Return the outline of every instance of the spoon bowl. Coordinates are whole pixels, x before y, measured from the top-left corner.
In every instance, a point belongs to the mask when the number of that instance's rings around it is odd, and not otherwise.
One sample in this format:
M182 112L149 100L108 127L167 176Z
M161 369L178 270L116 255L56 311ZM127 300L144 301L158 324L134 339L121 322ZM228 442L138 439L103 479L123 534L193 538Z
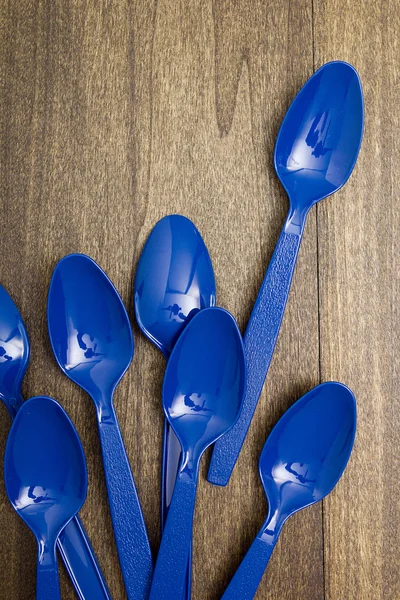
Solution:
M56 401L47 397L34 397L23 404L11 428L6 448L5 463L5 477L7 493L14 508L39 539L54 539L74 515L79 511L85 500L87 485L87 474L83 449L75 429L66 413Z
M85 501L87 490L87 473L85 459L81 443L75 429L66 413L56 401L47 397L36 397L29 400L22 405L13 423L6 446L4 472L6 491L12 505L34 534L39 545L37 583L37 597L50 597L49 590L54 594L54 598L59 597L59 592L55 546L61 531L78 512Z
M193 223L182 215L170 215L161 219L155 226L149 236L143 249L138 265L135 279L134 292L135 312L138 325L143 332L163 353L166 359L168 359L177 339L192 316L200 309L215 305L215 282L213 269L207 249L199 232Z
M340 478L347 464L353 447L356 427L356 405L353 393L345 385L335 382L327 382L316 387L294 404L282 417L272 431L265 444L259 460L260 476L267 496L269 507L267 518L224 594L221 600L251 600L255 595L280 533L282 527L287 518L296 512L321 500L330 493Z
M317 202L336 192L345 184L354 168L361 144L364 107L360 80L357 72L350 64L340 61L333 61L320 68L306 83L295 98L286 114L277 137L274 156L275 170L290 199L292 225L300 225L311 206Z
M169 360L163 386L163 403L166 416L179 440L185 455L193 454L193 460L198 459L208 446L213 443L233 425L239 414L244 389L245 369L242 353L242 342L235 322L230 314L223 309L211 308L199 313L187 329L181 335Z
M290 515L297 511L321 500L330 493L340 478L347 464L354 442L356 423L356 404L352 392L342 384L329 381L318 386L305 395L288 410L273 429L265 444L260 457L259 466L260 475L268 501L270 514L279 510L281 522Z
M60 260L54 271L49 291L48 302L48 318L50 339L54 354L59 365L68 377L92 396L93 400L101 407L103 399L111 397L115 388L132 361L134 350L133 338L129 321L125 308L115 288L109 278L90 257L80 254L71 254Z

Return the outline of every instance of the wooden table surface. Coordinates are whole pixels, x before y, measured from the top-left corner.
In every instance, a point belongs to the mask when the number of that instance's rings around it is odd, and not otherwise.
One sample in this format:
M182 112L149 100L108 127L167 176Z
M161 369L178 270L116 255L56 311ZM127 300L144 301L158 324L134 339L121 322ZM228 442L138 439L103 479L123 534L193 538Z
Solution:
M355 171L344 188L311 211L281 332L267 382L239 461L227 488L212 487L205 478L209 455L203 461L195 521L193 600L218 600L265 517L267 507L257 470L258 457L271 426L298 397L323 380L340 380L353 389L358 401L358 432L353 456L341 482L327 500L294 516L286 525L259 589L257 600L400 600L399 468L400 278L400 174L399 71L400 1L290 0L94 1L0 0L1 263L0 279L21 310L31 339L31 361L23 386L24 397L42 394L55 396L69 412L84 443L89 471L89 494L81 514L115 600L125 599L108 508L94 408L89 398L60 372L50 351L46 322L46 293L54 264L67 253L83 251L95 259L113 280L133 318L132 281L139 255L152 226L165 214L179 212L193 219L208 245L216 273L218 304L231 310L244 330L289 204L273 170L272 155L278 127L293 96L318 66L334 58L349 61L359 70L365 92L366 120L363 145ZM133 364L118 388L115 402L155 554L159 543L159 482L162 418L160 393L165 364L161 353L145 340L133 321L136 349ZM0 599L29 600L35 598L35 542L13 510L0 486ZM0 447L2 453L10 423L5 407L0 407ZM76 597L61 565L62 599Z

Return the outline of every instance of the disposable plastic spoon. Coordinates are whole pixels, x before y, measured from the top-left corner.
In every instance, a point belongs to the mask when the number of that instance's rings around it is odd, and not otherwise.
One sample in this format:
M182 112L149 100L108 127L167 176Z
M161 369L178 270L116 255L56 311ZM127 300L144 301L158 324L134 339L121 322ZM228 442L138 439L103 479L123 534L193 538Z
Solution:
M152 230L143 249L137 268L134 287L134 301L136 318L140 328L147 338L160 349L167 361L175 343L192 316L200 309L215 305L215 281L212 263L202 237L193 223L182 215L169 215L160 220ZM174 487L180 460L180 445L166 419L164 436L162 478L161 492L162 496L161 508L162 522L164 524Z
M12 425L6 447L4 469L5 484L8 497L15 510L33 532L38 542L37 583L36 596L38 600L56 600L60 598L56 552L56 542L61 531L82 507L87 494L87 472L83 449L75 429L66 413L55 400L45 397L35 397L25 402L21 407Z
M137 268L134 287L134 301L136 318L140 328L146 337L161 350L167 361L179 336L191 318L200 309L215 305L215 280L211 260L201 235L191 220L181 215L170 215L161 219L152 230L143 249ZM163 528L171 500L181 456L180 445L167 420L165 420L163 443L161 494L161 523ZM185 597L190 598L190 577L188 577ZM189 557L188 570L191 571L191 551Z
M51 343L57 362L66 375L90 395L96 407L107 489L118 552L128 598L140 600L148 596L152 571L152 561L150 547L140 504L113 404L113 395L115 388L131 362L134 350L133 338L128 316L121 299L108 277L91 258L80 254L73 254L65 257L56 265L50 285L48 300L48 324Z
M251 315L244 338L244 344L248 374L247 387L242 411L235 427L214 446L208 477L209 482L219 485L226 485L235 465L254 413L273 354L284 313L307 215L313 205L341 188L349 177L356 163L362 139L364 115L362 90L358 74L351 65L339 61L325 64L311 78L301 90L288 110L279 132L275 148L275 167L277 174L289 197L290 209Z
M268 517L242 562L223 596L221 600L249 600L254 597L283 525L287 518L296 512L321 500L330 493L340 478L348 462L353 445L356 427L356 403L352 392L344 385L332 381L316 387L294 404L283 416L272 431L265 444L260 457L259 466L261 480L269 503Z
M181 444L182 458L162 539L151 589L150 600L168 600L182 598L187 574L187 559L192 537L192 525L200 459L206 448L227 431L235 423L241 407L245 382L245 365L242 340L235 321L231 315L223 309L214 307L202 310L194 316L177 341L167 365L163 388L163 406L167 418Z
M13 419L22 404L21 384L29 361L30 347L25 325L17 307L5 289L0 284L0 398L4 403ZM58 548L80 600L92 600L92 598L107 600L111 600L105 581L86 533L78 517L74 517L61 533L58 539Z

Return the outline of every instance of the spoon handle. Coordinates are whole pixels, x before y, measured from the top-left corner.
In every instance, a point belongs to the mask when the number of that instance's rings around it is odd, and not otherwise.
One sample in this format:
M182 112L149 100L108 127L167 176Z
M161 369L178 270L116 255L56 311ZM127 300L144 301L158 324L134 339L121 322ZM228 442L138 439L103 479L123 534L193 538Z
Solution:
M264 530L263 528L253 542L228 586L221 599L222 600L251 600L253 599L271 556L277 540L277 536L267 538L262 536Z
M166 418L164 422L163 445L162 466L161 489L161 532L163 531L172 497L181 459L181 447L178 439L169 424ZM190 547L188 558L188 564L187 568L188 572L187 579L184 592L181 600L190 600L191 596L191 590L192 552Z
M49 552L41 553L41 549L39 549L39 555L37 565L36 592L36 600L61 600L58 573L57 561L55 549Z
M172 498L181 460L181 447L178 439L169 424L168 420L165 418L164 422L163 443L162 470L161 501L161 528L164 528Z
M61 533L57 543L59 551L80 600L91 600L91 598L96 598L96 600L112 600L96 557L86 533L79 518L75 517L68 524Z
M162 538L154 573L149 600L168 600L182 598L187 582L187 578L191 579L191 572L188 572L188 557L191 549L192 537L193 518L197 486L197 477L188 479L179 472L176 483Z
M153 569L151 552L145 524L139 499L117 419L113 406L109 404L107 418L99 421L99 430L108 495L115 537L126 590L129 600L142 600L148 597Z
M244 346L247 368L247 378L246 391L241 412L236 424L223 436L215 443L208 475L208 482L223 486L227 485L241 449L258 402L274 351L285 309L302 236L302 228L300 233L287 233L285 226L282 231L261 287L244 336Z

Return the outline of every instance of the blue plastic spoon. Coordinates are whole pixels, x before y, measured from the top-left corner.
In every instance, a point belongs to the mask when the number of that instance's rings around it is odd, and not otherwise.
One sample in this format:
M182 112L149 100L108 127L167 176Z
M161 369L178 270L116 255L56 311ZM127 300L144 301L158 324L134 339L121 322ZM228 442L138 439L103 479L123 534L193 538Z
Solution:
M229 430L235 422L241 408L245 383L245 365L242 339L234 318L224 309L212 307L198 312L183 331L173 350L167 366L163 388L163 405L166 416L181 445L182 457L156 565L151 589L150 600L168 600L181 598L184 591L188 565L187 561L192 539L192 527L200 459L206 448Z
M82 446L74 426L61 406L53 399L46 397L35 397L25 402L20 408L11 428L5 451L4 474L6 491L12 505L34 534L38 543L37 579L36 594L37 600L60 600L60 594L56 553L56 543L59 535L66 525L78 513L85 500L88 486L86 464Z
M82 254L73 254L65 257L56 265L50 285L48 300L48 323L50 340L57 362L66 375L90 395L96 407L106 482L115 537L126 590L129 599L142 600L148 596L152 572L152 558L146 529L140 504L113 404L113 392L132 360L134 349L133 338L129 319L121 299L108 277L92 259Z
M147 338L160 349L167 361L178 338L189 321L199 310L215 305L215 282L214 273L209 253L199 232L191 220L181 215L170 215L161 219L152 230L147 240L138 263L134 286L134 299L136 319L140 328ZM164 433L161 496L161 519L163 528L171 500L181 455L179 442L170 427L166 418Z
M21 384L29 362L30 346L28 337L24 322L17 307L5 289L0 284L0 398L7 408L13 420L22 404ZM100 600L111 600L104 578L86 533L78 517L75 517L65 528L61 533L58 540L58 548L80 600L90 600L94 597Z
M266 520L242 562L224 594L221 600L250 600L254 597L280 533L282 527L287 518L296 512L321 500L330 493L340 478L348 462L353 446L356 427L356 402L353 394L344 384L329 382L317 386L294 404L283 416L272 431L265 444L260 457L259 466L260 476L269 504L269 512Z
M219 485L226 485L232 473L252 419L272 358L283 317L308 211L313 205L340 189L347 181L356 163L362 139L364 116L362 89L357 71L349 64L338 61L325 64L315 73L300 91L287 112L279 132L275 148L275 167L277 174L289 197L290 210L253 309L244 337L244 344L248 374L247 387L242 412L234 428L215 445L208 475L209 482Z
M152 230L143 249L137 268L134 287L134 301L136 318L140 328L146 337L161 350L167 361L179 336L191 318L200 309L215 305L215 281L212 263L202 237L192 221L182 215L170 215L161 219ZM180 444L165 418L163 444L161 490L161 525L163 529L171 500L181 456ZM186 589L183 598L190 598L191 592L190 586L191 578L188 576ZM191 573L191 550L188 562L188 573Z

